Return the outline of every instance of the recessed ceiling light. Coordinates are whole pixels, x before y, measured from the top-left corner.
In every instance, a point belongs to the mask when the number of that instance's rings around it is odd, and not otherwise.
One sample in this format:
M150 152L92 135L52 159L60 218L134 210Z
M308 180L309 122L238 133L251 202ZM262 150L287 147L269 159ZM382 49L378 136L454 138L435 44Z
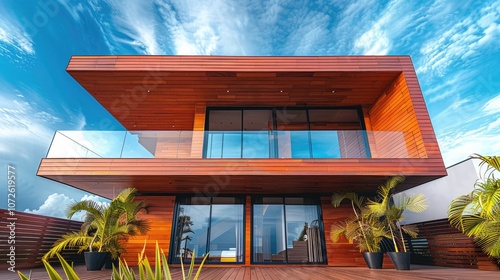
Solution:
M333 93L335 93L335 90L330 91Z

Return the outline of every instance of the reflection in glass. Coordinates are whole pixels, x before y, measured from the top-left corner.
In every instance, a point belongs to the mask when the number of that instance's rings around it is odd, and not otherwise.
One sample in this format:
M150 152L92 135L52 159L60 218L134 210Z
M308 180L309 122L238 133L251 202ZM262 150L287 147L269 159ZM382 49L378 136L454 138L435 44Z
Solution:
M357 109L343 109L329 108L325 109L313 108L294 108L290 109L286 108L263 109L209 109L208 114L208 122L205 139L205 158L365 158L370 156L365 135L362 131L361 119Z
M212 210L210 232L210 261L219 262L243 262L243 207L240 205L212 205Z
M275 205L264 204L260 205L254 205L253 230L253 262L286 262L286 249L285 230L283 205Z
M296 205L278 204L258 204L271 200L265 198L261 199L254 199L253 212L253 245L252 261L259 263L320 263L324 262L323 256L324 252L322 242L318 205L315 204L307 205L303 203L311 203L301 198L285 198L286 203L296 203Z
M339 145L339 141L337 131L319 130L321 131L310 131L311 138L312 158L340 158L341 156Z
M200 197L182 198L178 210L178 216L174 234L172 252L171 257L173 262L179 263L181 256L187 263L194 257L196 262L201 262L206 253L211 252L207 262L243 262L244 251L243 250L243 237L244 233L243 218L243 213L244 207L241 199L237 199L233 197L220 197L216 198Z
M319 262L323 261L322 255L320 231L319 225L318 206L314 205L285 205L287 227L287 250L288 262L291 263Z
M269 141L270 143L269 134L270 132L266 131L243 131L243 158L270 158L270 148Z
M184 205L179 208L179 215L177 221L175 244L174 251L175 249L175 258L178 262L180 255L188 262L192 258L203 258L207 249L207 241L208 225L210 210L210 205Z

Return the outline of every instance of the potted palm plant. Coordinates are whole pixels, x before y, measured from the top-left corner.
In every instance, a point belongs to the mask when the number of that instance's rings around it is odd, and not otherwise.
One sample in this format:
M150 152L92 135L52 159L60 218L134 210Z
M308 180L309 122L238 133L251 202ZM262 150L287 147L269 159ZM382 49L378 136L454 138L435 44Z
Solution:
M377 217L371 213L365 204L366 198L350 191L346 193L336 193L332 195L332 205L338 208L343 200L350 200L354 216L333 224L331 228L330 235L332 242L337 242L342 234L349 242L355 244L362 254L365 261L370 269L378 269L382 268L383 258L383 253L380 246L381 241L385 238L390 238L385 224Z
M85 218L80 231L63 235L45 255L44 259L52 257L64 249L70 247L79 249L79 253L87 250L89 251L84 253L85 260L88 270L100 270L108 258L117 259L120 253L124 251L122 243L130 237L139 234L146 234L150 227L148 220L138 218L137 214L142 211L148 212L149 205L142 201L133 201L137 191L133 188L128 188L123 191L107 205L103 205L95 202L86 200L74 203L70 205L67 211L68 219L81 210L86 212Z
M410 269L410 252L407 252L403 232L414 238L418 235L418 228L414 226L408 225L402 226L401 222L404 218L404 211L407 210L413 212L421 212L425 210L427 206L425 197L421 194L410 196L404 193L399 194L395 197L394 193L395 187L406 179L402 176L396 176L390 178L378 188L376 199L367 201L367 207L371 213L385 223L389 231L394 247L394 252L387 252L390 258L397 270L406 270Z
M466 235L473 238L477 245L482 248L485 253L491 257L496 258L500 265L500 179L495 178L495 173L500 172L500 156L484 156L476 154L471 157L481 161L479 165L480 168L486 167L480 179L475 183L473 192L455 198L451 203L448 212L448 218L451 225L460 230Z

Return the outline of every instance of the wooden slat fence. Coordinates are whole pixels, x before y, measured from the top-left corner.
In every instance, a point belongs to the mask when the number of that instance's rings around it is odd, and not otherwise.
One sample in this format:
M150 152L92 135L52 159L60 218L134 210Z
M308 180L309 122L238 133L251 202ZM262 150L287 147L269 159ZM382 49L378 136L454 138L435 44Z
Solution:
M14 211L15 215L11 216L8 210L0 209L0 269L11 267L8 263L10 256L10 247L15 245L15 263L16 269L37 267L42 265L41 258L52 246L55 241L60 238L63 234L74 231L79 231L82 223L77 221L63 219L21 212ZM83 254L76 254L76 250L65 250L61 255L68 261L76 263L83 263ZM14 237L9 240L15 240L15 244L9 244L8 239L12 236L10 226L13 221L15 224Z
M407 243L412 253L411 259L413 264L420 264L452 267L467 268L474 268L482 270L500 270L495 260L490 258L476 245L472 239L467 237L456 228L451 227L447 219L440 220L431 221L416 224L420 230L418 238L410 239Z

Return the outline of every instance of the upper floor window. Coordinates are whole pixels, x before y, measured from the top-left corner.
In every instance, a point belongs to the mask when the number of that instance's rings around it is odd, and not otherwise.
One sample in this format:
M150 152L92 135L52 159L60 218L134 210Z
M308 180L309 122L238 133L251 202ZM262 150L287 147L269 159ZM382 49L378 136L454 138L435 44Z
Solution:
M343 158L363 158L368 156L366 141L360 110L356 108L231 108L211 108L207 113L205 145L204 156L208 158Z

